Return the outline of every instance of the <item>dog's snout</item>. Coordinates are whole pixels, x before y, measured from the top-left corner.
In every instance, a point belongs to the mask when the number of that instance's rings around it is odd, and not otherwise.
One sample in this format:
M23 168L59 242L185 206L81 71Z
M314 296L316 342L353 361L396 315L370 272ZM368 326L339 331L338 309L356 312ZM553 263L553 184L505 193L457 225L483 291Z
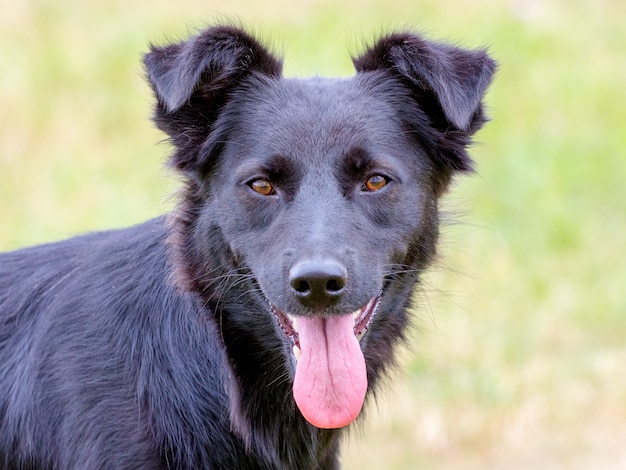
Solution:
M289 272L289 282L293 293L303 305L313 308L325 308L337 302L340 298L347 284L347 271L345 267L337 262L330 260L315 260L301 262L293 266Z

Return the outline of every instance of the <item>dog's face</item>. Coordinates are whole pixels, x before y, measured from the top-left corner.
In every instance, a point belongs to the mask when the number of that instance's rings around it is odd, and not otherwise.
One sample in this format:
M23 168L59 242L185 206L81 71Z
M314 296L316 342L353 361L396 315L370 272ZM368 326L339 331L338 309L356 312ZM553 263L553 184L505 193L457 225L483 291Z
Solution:
M347 426L360 411L377 360L389 360L382 352L390 349L406 321L404 310L413 285L434 254L438 230L437 201L455 170L470 170L470 161L465 151L471 135L484 123L480 100L495 67L482 51L470 52L426 42L412 35L394 35L384 38L354 62L359 72L353 79L282 79L279 61L245 33L231 28L214 28L186 43L153 50L146 58L147 69L158 99L156 122L170 135L177 150L171 161L187 178L187 193L181 225L185 276L195 289L226 302L223 290L240 283L245 296L261 300L267 307L247 315L271 315L277 333L295 364L293 394L300 411L309 422L324 429ZM243 332L249 319L238 319Z
M237 139L226 144L212 172L207 212L219 214L220 227L233 253L244 259L269 302L278 310L295 316L340 315L356 311L376 297L382 288L385 275L404 264L411 241L418 237L434 197L428 180L429 162L422 149L413 142L388 99L389 87L367 76L349 80L329 79L264 81L249 89L231 105L240 112L232 133Z

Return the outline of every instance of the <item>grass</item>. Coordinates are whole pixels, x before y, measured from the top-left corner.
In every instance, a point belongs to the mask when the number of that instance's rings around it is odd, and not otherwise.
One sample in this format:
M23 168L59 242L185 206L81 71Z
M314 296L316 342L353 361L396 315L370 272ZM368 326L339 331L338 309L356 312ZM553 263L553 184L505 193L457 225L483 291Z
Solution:
M0 2L0 135L0 248L5 249L62 238L85 231L132 224L167 210L176 181L160 166L169 151L149 122L151 95L143 80L140 59L149 42L177 38L214 19L236 16L268 38L285 54L287 75L347 75L352 73L348 54L381 30L416 25L433 37L473 46L489 45L502 66L487 100L493 120L482 132L474 152L479 174L460 180L445 202L447 224L443 229L442 258L416 294L416 329L410 349L402 353L401 367L359 431L352 433L342 458L346 469L614 469L626 467L626 340L626 212L625 157L626 3L614 1L517 0L435 1L344 1L272 2L180 0L176 2L33 0L10 3Z

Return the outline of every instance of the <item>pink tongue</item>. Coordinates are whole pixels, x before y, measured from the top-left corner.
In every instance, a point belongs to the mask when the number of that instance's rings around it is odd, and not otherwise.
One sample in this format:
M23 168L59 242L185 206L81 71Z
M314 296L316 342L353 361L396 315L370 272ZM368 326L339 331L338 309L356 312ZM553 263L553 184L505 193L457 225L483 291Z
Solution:
M339 428L347 425L355 419L362 407L367 387L367 379L365 361L358 341L353 332L353 319L350 314L325 318L313 318L299 317L297 325L301 352L296 368L293 389L294 398L299 409L307 421L319 428Z

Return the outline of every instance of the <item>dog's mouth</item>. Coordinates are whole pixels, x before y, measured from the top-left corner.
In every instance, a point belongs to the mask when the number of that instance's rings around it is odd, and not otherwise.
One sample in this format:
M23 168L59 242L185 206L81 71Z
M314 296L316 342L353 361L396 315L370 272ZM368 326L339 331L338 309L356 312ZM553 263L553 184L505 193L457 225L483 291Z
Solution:
M271 310L280 328L284 333L291 346L296 363L293 391L295 401L305 419L316 427L329 429L342 427L351 423L359 413L363 404L367 387L367 374L365 362L360 343L371 324L380 303L381 293L371 299L361 308L349 314L325 316L295 316L283 312L270 303Z
M270 303L270 308L276 319L280 328L286 336L292 347L292 351L295 359L298 360L301 353L299 335L297 327L299 320L307 321L301 316L297 316L285 313L278 309L277 307ZM366 305L350 314L353 320L353 332L359 342L363 338L369 327L376 313L380 300L381 294L369 300Z

